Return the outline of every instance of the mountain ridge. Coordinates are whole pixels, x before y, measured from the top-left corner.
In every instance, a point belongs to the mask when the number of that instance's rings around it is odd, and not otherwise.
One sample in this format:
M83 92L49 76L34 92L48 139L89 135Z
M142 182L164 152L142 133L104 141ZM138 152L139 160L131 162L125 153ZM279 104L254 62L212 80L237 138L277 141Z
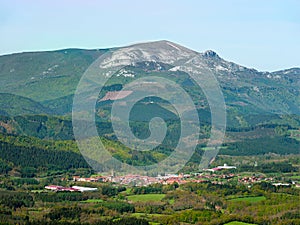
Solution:
M292 68L271 72L262 72L255 69L245 67L232 62L227 61L222 58L213 50L208 50L202 53L191 50L170 41L163 40L154 42L136 44L118 48L88 50L75 48L50 51L46 51L18 53L2 56L0 56L0 77L2 81L0 85L0 89L2 93L7 93L16 95L31 99L41 104L59 114L63 114L71 111L72 98L81 77L89 66L100 56L107 52L119 52L132 47L136 47L135 58L142 54L146 58L148 57L143 49L154 52L158 50L161 54L156 57L149 58L150 61L157 62L157 65L147 68L147 72L151 70L160 72L162 68L170 67L168 70L172 76L177 71L176 67L166 64L161 67L159 60L165 57L170 57L168 61L180 60L189 57L198 56L205 67L212 71L216 77L223 91L228 105L237 104L258 106L267 111L271 111L277 113L293 113L300 114L300 109L296 106L300 104L299 94L300 76L300 68ZM134 74L128 73L119 74L119 78L128 81L133 80ZM139 64L135 68L144 67L146 65Z
M89 52L91 53L96 52L100 52L105 51L103 52L112 51L110 50L125 48L131 46L136 46L144 44L159 43L165 44L168 43L174 45L179 45L175 43L167 40L159 40L161 41L148 42L144 42L138 43L123 47L99 48L78 48L74 47L49 50L43 50L18 52L5 54L0 55L0 59L3 57L16 56L24 54L29 54L50 53L58 53L62 52L65 53L69 51L76 51ZM272 71L261 70L251 67L243 66L239 64L232 61L226 60L222 57L216 51L211 49L208 49L202 52L193 51L195 52L206 57L211 58L216 58L224 60L227 62L235 64L241 67L243 67L251 70L255 70L259 72L266 73L272 73L281 72L289 70L300 70L300 66L295 66L288 68L283 68L278 70Z

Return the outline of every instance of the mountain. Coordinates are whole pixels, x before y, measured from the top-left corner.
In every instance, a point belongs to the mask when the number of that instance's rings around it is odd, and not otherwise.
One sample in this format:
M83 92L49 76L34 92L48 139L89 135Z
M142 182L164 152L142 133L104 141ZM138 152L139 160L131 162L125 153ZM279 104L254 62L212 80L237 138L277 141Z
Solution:
M78 84L83 75L92 63L105 53L111 56L111 61L104 65L118 69L106 83L99 95L96 104L96 117L98 134L107 141L109 148L116 158L136 164L142 158L146 163L155 162L171 153L176 145L180 130L180 122L176 109L168 102L160 98L152 97L143 99L136 104L130 115L130 123L134 134L140 138L147 138L149 134L149 121L154 117L162 117L166 121L168 130L167 135L163 143L155 149L153 154L130 151L120 152L122 148L113 131L110 117L112 105L119 97L125 104L132 92L122 92L122 88L134 80L148 76L156 76L168 79L179 85L191 98L195 104L200 121L200 140L193 160L201 155L210 133L211 124L210 107L203 91L195 82L180 64L197 62L200 72L204 73L208 71L214 75L218 82L224 96L227 114L227 128L223 154L241 154L239 148L250 147L249 152L244 154L265 154L267 150L281 154L285 152L290 153L298 152L294 149L299 145L300 113L300 68L293 68L272 72L264 72L242 66L225 60L212 50L201 53L189 49L168 41L160 41L138 44L121 48L88 50L80 49L68 49L53 51L19 53L8 55L0 56L0 133L5 136L29 136L26 142L38 148L45 149L44 141L52 140L56 143L72 141L71 147L75 145L72 127L71 117L74 94ZM88 81L85 96L97 87L96 76ZM128 63L128 57L126 52L128 48L135 49L131 53L134 57L144 59L134 63ZM10 149L15 146L13 138L2 138L0 142L8 144ZM277 143L277 149L268 148L264 149L264 144ZM85 104L90 99L81 102ZM55 150L61 151L60 147Z
M214 73L220 84L228 107L233 107L239 111L243 108L249 108L249 112L263 112L296 114L300 113L299 105L300 105L299 91L300 81L300 68L295 68L273 72L260 72L254 69L250 69L222 59L218 54L210 50L203 53L198 53L180 46L174 43L166 41L161 41L142 44L138 44L137 47L146 46L148 49L153 47L161 49L161 55L152 60L152 64L149 64L147 68L141 63L132 68L132 76L139 71L158 71L162 73L168 74L177 80L181 79L183 72L177 71L177 67L170 65L175 60L179 60L194 54L199 56L204 67L205 67ZM32 99L48 108L54 110L54 114L62 114L71 112L72 97L79 81L82 75L92 62L105 52L112 51L112 49L89 50L75 49L67 49L58 51L40 52L22 53L0 56L0 74L1 80L0 89L2 93L8 93ZM134 80L134 77L130 77L128 71L119 75L119 82ZM160 58L170 63L170 64L163 64L159 62ZM154 67L159 65L159 69ZM20 114L25 113L20 110Z

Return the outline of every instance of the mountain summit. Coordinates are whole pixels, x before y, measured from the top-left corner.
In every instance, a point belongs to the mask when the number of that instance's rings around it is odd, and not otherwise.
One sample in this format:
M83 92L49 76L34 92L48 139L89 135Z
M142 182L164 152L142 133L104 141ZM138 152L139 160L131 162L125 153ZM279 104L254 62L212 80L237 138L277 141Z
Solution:
M203 55L204 57L211 58L220 58L217 53L211 50L208 50L204 52Z

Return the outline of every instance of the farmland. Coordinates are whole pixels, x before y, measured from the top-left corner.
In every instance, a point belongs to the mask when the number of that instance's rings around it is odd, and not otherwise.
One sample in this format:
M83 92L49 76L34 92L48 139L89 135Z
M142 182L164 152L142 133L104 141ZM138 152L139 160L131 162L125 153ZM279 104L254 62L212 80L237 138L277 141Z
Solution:
M132 195L127 197L129 201L136 202L142 202L157 201L161 201L165 196L165 194L146 194L142 195Z

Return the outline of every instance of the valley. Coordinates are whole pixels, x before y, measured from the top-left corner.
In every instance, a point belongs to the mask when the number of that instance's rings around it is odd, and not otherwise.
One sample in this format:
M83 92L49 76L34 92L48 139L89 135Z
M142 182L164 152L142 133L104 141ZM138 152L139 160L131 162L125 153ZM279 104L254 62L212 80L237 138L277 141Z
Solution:
M164 120L167 130L166 135L162 142L150 151L138 151L133 142L131 146L126 146L114 132L111 115L114 102L118 101L125 108L131 96L139 91L121 90L127 85L139 78L154 77L168 79L181 86L193 101L199 121L199 135L194 152L186 164L175 174L126 174L96 170L86 160L97 163L95 158L83 157L74 134L72 116L73 100L77 85L85 71L98 57L115 49L64 49L53 51L20 53L0 56L0 224L62 224L205 224L209 225L226 224L299 224L300 164L300 68L293 68L272 72L263 72L226 61L211 50L201 53L195 53L205 69L209 70L219 83L226 105L226 125L225 136L217 156L212 158L207 168L199 168L202 156L213 148L207 146L212 130L211 107L204 92L189 75L173 65L153 60L126 66L115 73L106 83L96 99L94 116L98 136L87 136L86 140L100 140L114 159L132 166L150 166L158 163L172 155L178 143L181 132L180 114L170 102L156 96L149 96L138 101L130 111L129 122L132 133L139 139L147 139L151 134L149 123L153 118L158 117ZM151 43L167 52L175 44L167 41ZM96 188L94 192L76 191L73 186ZM178 56L192 53L177 46ZM44 188L51 185L58 186L60 191L52 191ZM186 110L187 118L194 118L192 111ZM191 136L185 137L184 144L188 146ZM87 95L94 89L87 89L83 96ZM233 167L230 169L219 169L228 165ZM91 79L91 87L98 84ZM168 95L172 97L179 93L173 92ZM82 132L87 131L83 125Z

